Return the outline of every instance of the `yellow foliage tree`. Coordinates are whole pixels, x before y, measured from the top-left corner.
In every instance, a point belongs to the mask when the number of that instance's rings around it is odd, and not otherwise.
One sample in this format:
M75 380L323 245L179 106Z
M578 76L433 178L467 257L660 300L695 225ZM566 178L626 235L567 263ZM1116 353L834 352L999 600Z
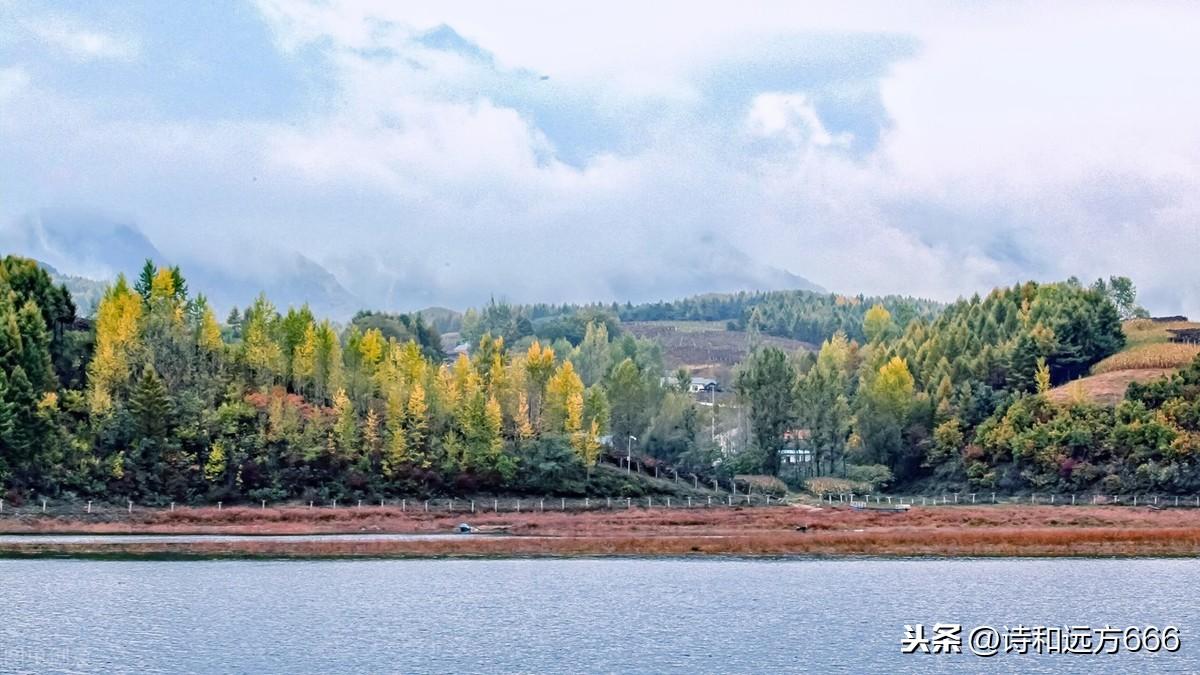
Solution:
M292 370L293 386L295 390L304 394L310 393L311 387L315 379L317 364L316 360L317 348L317 332L315 324L309 323L305 330L303 338L294 348L292 363Z
M876 304L865 313L863 321L863 327L864 333L869 341L874 342L882 339L887 336L892 327L892 320L890 312L880 304Z
M425 451L429 433L428 412L425 389L420 383L415 383L410 390L405 413L405 422L406 440L409 450L414 456L414 461L427 468L430 462L428 455Z
M95 353L89 368L89 402L93 412L101 413L111 409L114 392L129 382L133 365L141 348L139 326L143 308L142 297L128 286L122 274L113 286L107 289L97 309Z
M385 427L388 436L387 447L383 460L383 471L386 477L394 477L402 465L410 460L407 434L405 428L405 408L403 399L398 389L394 388L389 394L387 401L387 408L385 420Z
M211 308L206 306L202 315L201 315L196 337L198 346L202 352L211 354L220 352L224 344L222 339L220 326Z
M565 361L548 381L546 388L545 421L547 429L558 432L572 433L581 429L582 419L582 397L584 390L583 384L570 361ZM577 397L579 406L579 418L572 423L571 410Z
M531 420L538 429L541 423L543 403L548 382L554 371L555 355L553 348L543 346L535 339L531 344L525 355L524 362L525 373L528 381L531 411Z
M1050 372L1045 358L1040 356L1037 360L1037 368L1035 374L1036 390L1038 394L1044 394L1050 389L1051 381Z
M224 476L227 464L226 455L223 445L219 442L212 445L204 467L204 477L210 483L216 483Z
M515 419L516 434L519 439L526 440L533 437L534 430L530 422L530 409L527 394L522 390L518 395L517 409Z

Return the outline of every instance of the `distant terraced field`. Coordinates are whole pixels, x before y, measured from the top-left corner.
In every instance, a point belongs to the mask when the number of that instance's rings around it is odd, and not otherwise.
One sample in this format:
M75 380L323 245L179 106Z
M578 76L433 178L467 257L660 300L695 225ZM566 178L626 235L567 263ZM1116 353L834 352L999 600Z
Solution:
M670 371L684 366L694 374L726 381L733 366L740 362L749 353L749 336L746 332L726 330L725 322L681 321L631 322L622 324L622 328L635 336L657 341L663 348L664 364ZM817 347L809 343L783 338L762 335L758 336L759 343L775 346L785 351L812 350Z

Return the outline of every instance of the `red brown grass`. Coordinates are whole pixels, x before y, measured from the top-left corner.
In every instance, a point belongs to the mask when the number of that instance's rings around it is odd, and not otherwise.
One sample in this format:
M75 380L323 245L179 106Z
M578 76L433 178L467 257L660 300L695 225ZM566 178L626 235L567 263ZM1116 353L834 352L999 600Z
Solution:
M0 546L0 553L24 555L48 554L312 557L329 556L413 556L740 555L1041 556L1200 555L1200 509L1149 510L1126 507L1010 506L915 508L905 514L809 507L656 509L529 513L426 513L387 508L358 509L190 509L139 514L121 520L93 522L60 518L32 518L2 522L6 533L131 533L310 534L370 532L419 533L450 532L459 521L479 525L511 525L513 534L534 536L449 538L442 540L382 541L253 541L188 543L152 542L120 545L100 543L74 544L19 543Z

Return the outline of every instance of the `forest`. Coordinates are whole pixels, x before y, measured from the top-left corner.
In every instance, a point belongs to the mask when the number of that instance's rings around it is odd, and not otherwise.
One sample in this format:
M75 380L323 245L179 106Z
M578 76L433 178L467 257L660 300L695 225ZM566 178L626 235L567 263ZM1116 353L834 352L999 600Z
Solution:
M1200 481L1193 457L1200 446L1200 362L1165 381L1135 386L1115 409L1080 401L1055 405L1043 394L1122 348L1121 320L1135 311L1126 285L1028 282L948 305L897 299L866 302L816 294L747 294L708 308L682 300L661 315L726 319L746 333L801 330L821 347L813 352L755 348L737 371L733 405L745 421L747 442L738 452L723 451L708 431L721 406L700 406L687 391L688 373L665 374L657 344L621 333L621 321L659 316L630 306L518 307L495 303L465 314L460 328L472 351L447 361L437 327L420 316L363 311L345 326L315 317L307 307L278 309L264 295L220 322L202 294L191 290L181 269L147 263L132 284L123 275L105 289L92 317L78 318L70 293L33 260L9 256L0 263L0 476L8 499L54 496L136 499L141 503L372 498L381 495L542 494L637 494L648 487L597 467L610 446L702 476L778 475L798 486L813 475L848 476L883 487L918 491L943 487L1195 491ZM780 465L788 447L809 453L803 477Z
M562 338L577 343L582 337L588 323L601 321L611 333L619 322L642 321L703 321L724 322L729 330L755 332L818 344L839 330L851 340L863 341L863 319L867 311L876 305L884 306L898 324L903 325L916 318L931 319L941 311L942 305L934 301L893 295L881 297L851 296L802 290L700 295L670 302L578 305L564 304L510 305L493 301L479 310L469 309L460 320L464 337L477 339L484 331L505 335L511 340L529 336L551 341Z

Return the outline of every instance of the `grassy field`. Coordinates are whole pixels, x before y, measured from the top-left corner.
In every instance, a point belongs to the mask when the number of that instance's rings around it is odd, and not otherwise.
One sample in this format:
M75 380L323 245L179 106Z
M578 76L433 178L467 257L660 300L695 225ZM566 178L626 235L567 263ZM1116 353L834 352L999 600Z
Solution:
M1180 322L1155 322L1148 319L1136 319L1124 322L1123 328L1127 341L1127 350L1144 344L1169 343L1171 335L1168 331L1171 329L1200 328L1200 323L1184 321Z
M398 541L314 541L152 542L130 544L21 542L0 544L0 556L52 555L250 557L440 557L730 555L1033 556L1077 556L1200 555L1200 509L1164 509L1103 506L977 506L916 508L902 514L799 505L762 508L643 509L572 513L488 514L469 519L472 525L509 525L516 536L477 536ZM123 523L90 524L80 520L38 519L26 522L20 532L64 532L296 534L314 532L449 532L463 517L442 514L358 512L323 513L317 520L304 510L233 510L198 509L138 516Z
M1133 382L1145 383L1174 373L1174 368L1130 369L1106 372L1101 374L1088 376L1072 382L1050 389L1046 394L1050 400L1059 403L1071 403L1079 400L1090 403L1105 405L1115 405L1123 399L1129 384Z
M1171 343L1169 329L1200 327L1200 322L1156 322L1146 319L1135 319L1124 323L1122 327L1127 339L1126 347L1121 351L1099 362L1092 367L1090 375L1052 389L1047 394L1052 401L1066 403L1078 400L1105 405L1115 405L1122 399L1129 384L1133 382L1143 383L1163 377L1188 364L1200 353L1200 345Z

